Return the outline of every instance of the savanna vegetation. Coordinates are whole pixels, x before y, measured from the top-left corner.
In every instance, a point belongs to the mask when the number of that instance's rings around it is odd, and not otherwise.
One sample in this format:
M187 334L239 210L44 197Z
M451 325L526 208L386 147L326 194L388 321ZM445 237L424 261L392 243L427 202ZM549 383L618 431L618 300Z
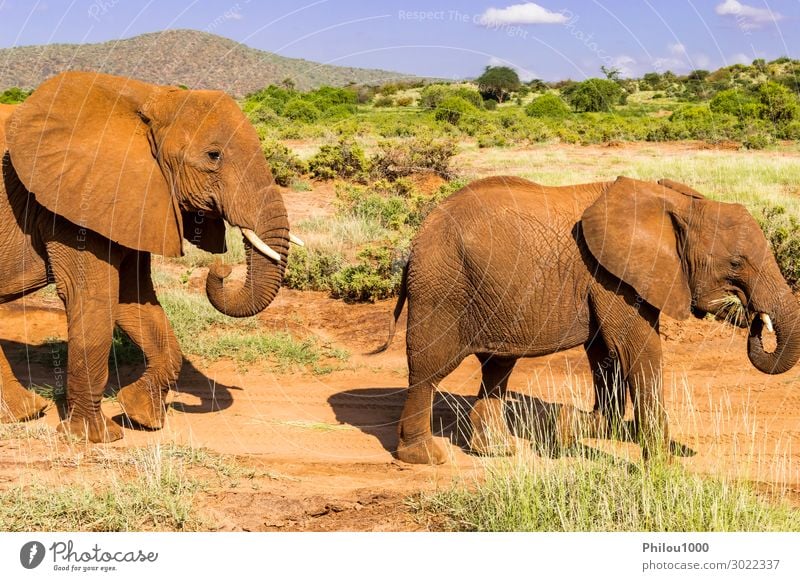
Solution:
M652 72L639 79L624 79L614 70L604 70L604 78L548 83L538 80L521 82L512 69L485 71L475 82L449 83L404 82L297 90L290 82L268 86L245 97L240 105L256 127L278 183L298 197L324 183L335 192L333 212L292 223L292 230L307 242L291 250L284 283L289 289L324 292L343 301L374 301L395 295L409 245L425 216L441 201L476 176L508 173L550 184L589 182L624 175L650 180L668 176L720 200L744 203L761 224L789 284L800 291L800 169L793 158L754 150L795 151L800 134L800 61L779 59L680 75ZM440 528L463 530L800 530L800 516L779 493L767 495L738 480L701 477L674 466L640 472L637 465L600 458L544 461L523 457L488 464L483 478L414 499L417 512ZM198 468L216 473L238 470L215 458L188 448L138 450L112 463L122 477L98 487L70 484L54 493L43 486L14 487L0 492L0 507L29 507L26 512L0 509L0 530L59 529L104 530L189 530L206 528L195 504L205 485L196 478ZM264 329L258 320L233 320L215 311L197 289L197 278L213 259L187 244L186 257L157 261L153 273L160 297L186 356L206 361L232 357L240 368L263 363L282 372L330 373L346 365L348 353L317 338ZM581 146L615 145L636 141L636 151L587 158ZM118 363L141 362L141 354L120 334L112 355ZM709 145L672 156L658 154L664 142L696 139ZM228 238L227 262L240 263L244 256L240 237L235 233ZM13 88L0 94L0 103L20 103L28 93ZM739 150L753 150L746 158Z

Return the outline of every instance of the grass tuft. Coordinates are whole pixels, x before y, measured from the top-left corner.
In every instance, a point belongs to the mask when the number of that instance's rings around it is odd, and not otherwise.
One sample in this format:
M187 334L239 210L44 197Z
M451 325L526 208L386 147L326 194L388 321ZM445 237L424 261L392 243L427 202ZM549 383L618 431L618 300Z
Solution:
M604 531L611 532L634 531L800 531L800 510L794 509L777 493L769 498L762 498L748 483L692 474L677 466L652 465L649 469L619 461L562 459L544 465L543 459L517 458L487 465L485 479L475 483L461 483L448 490L420 496L412 503L418 512L442 521L446 529L472 531Z

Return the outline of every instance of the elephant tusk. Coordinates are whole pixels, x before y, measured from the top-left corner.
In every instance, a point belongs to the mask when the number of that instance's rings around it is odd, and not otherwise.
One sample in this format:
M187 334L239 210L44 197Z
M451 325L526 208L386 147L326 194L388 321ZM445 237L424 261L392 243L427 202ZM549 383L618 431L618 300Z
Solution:
M760 313L760 318L769 333L774 333L774 329L773 324L769 315L765 313Z
M271 248L264 242L262 241L254 231L246 228L241 229L243 235L259 252L278 263L282 262L280 254Z
M302 247L303 246L305 245L304 241L298 237L290 233L289 236L289 240L290 242Z

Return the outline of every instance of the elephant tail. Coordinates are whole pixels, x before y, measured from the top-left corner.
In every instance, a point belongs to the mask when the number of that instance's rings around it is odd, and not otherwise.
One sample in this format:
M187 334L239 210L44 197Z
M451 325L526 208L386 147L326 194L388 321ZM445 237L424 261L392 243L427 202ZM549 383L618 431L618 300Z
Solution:
M385 352L390 346L394 337L397 322L403 310L407 295L408 262L403 268L398 297L390 324L388 338L384 344L365 355L375 355Z

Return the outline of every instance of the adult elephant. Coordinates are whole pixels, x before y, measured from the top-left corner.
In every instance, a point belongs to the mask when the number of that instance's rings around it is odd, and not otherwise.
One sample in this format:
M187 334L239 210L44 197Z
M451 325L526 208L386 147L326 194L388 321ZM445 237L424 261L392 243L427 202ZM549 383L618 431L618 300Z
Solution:
M223 282L231 269L220 264L211 267L205 287L209 300L220 312L237 317L254 315L270 305L281 285L290 239L286 211L255 132L234 101L222 92L181 90L103 74L70 71L45 81L21 106L0 108L0 146L3 180L0 197L0 302L11 301L54 282L66 309L68 325L67 417L59 428L98 443L122 438L122 429L103 415L99 404L108 379L108 359L115 323L143 350L148 364L142 378L118 391L118 401L131 419L148 428L160 428L164 422L164 395L177 378L183 360L179 346L155 294L150 271L151 253L180 257L184 238L209 252L225 252L225 223L243 229L248 274L240 284ZM40 414L47 402L22 386L12 374L7 359L0 353L0 421L20 421Z
M473 424L472 449L480 453L510 453L513 441L505 422L503 398L509 376L518 358L538 356L583 345L593 372L595 399L594 414L567 414L557 419L559 442L569 443L581 433L604 437L623 417L628 389L633 403L635 424L645 458L668 451L668 428L662 393L662 356L658 322L661 312L678 319L719 311L726 295L738 296L750 317L748 352L751 363L762 372L773 374L788 371L800 358L800 310L774 259L762 231L743 206L708 200L687 186L663 179L657 184L620 177L616 181L551 188L513 177L493 177L472 183L450 197L428 216L413 243L391 330L408 299L407 345L409 388L399 427L398 458L410 463L441 463L444 457L431 434L431 405L436 385L468 355L476 354L483 366L480 393L470 416ZM778 347L767 353L762 343L762 331L774 329Z

